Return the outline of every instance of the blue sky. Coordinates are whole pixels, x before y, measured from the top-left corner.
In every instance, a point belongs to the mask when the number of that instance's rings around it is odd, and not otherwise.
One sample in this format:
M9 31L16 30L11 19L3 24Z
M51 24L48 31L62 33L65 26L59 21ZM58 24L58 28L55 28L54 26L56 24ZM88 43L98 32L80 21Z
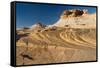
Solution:
M42 24L49 25L54 23L57 22L62 12L67 9L69 10L70 9L82 9L80 10L84 9L87 9L89 13L95 13L96 12L96 8L94 7L87 7L73 6L65 5L67 6L61 5L52 5L48 4L50 5L46 4L36 4L22 3L16 3L16 24L17 28L22 27L29 27L34 24L38 22L41 22Z

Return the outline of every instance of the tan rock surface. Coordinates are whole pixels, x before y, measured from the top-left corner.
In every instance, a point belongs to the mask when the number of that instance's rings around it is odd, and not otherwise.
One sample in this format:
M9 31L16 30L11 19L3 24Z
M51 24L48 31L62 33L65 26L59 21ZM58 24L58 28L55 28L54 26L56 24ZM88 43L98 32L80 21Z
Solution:
M96 14L87 14L80 16L80 13L79 14L79 16L71 17L67 17L63 19L61 17L57 23L56 23L51 27L44 28L42 31L35 32L30 30L25 32L26 31L17 31L18 36L20 33L20 37L16 42L16 61L17 65L21 65L38 64L42 64L55 63L68 62L72 62L89 61L95 61L96 59ZM67 14L69 14L69 11L64 11L64 15ZM72 12L80 12L79 10L74 10L76 11L70 10ZM28 31L28 35L27 33ZM40 25L39 26L40 28ZM37 26L36 27L37 29Z

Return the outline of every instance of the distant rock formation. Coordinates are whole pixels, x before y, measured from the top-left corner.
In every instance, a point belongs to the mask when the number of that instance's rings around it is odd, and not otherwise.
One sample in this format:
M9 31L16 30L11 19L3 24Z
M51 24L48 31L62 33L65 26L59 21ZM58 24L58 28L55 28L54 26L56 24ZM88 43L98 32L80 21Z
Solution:
M45 28L47 26L45 25L44 25L39 22L31 26L30 30L35 31L39 31Z
M55 23L54 24L53 26L62 27L67 26L65 27L78 28L91 28L89 27L94 28L96 27L96 13L92 14L89 14L87 10L86 9L82 10L74 9L72 10L64 10L61 15L59 20ZM83 26L83 24L84 24L84 25Z
M81 16L88 13L87 10L82 10L75 9L71 10L64 10L61 16L61 18L72 17L76 17Z

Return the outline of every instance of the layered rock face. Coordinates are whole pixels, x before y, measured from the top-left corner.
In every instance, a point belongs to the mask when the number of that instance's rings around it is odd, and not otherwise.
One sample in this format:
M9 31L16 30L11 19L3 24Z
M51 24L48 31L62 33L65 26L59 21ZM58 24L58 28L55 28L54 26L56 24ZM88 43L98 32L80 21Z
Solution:
M96 14L90 14L86 11L88 10L65 10L61 15L59 20L55 23L52 25L50 25L46 26L40 23L37 23L31 26L29 29L27 28L17 30L16 37L16 64L18 65L22 65L39 64L57 63L68 62L73 62L90 61L96 61Z
M53 25L55 26L62 27L66 26L66 25L71 27L72 28L95 28L96 26L96 14L94 13L95 14L90 14L86 11L88 10L78 10L74 9L76 10L66 10L61 14L60 19Z

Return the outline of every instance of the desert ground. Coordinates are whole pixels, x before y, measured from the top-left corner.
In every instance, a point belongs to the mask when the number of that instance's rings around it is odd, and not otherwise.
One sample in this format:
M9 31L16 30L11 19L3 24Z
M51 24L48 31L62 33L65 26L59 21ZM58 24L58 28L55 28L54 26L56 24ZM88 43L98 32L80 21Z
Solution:
M50 30L42 32L38 32L36 33L34 32L30 34L29 35L24 37L17 41L16 51L17 53L16 57L17 61L16 60L17 64L17 65L21 65L25 64L23 65L34 64L40 64L53 63L70 62L88 61L92 61L96 60L96 30L94 29L70 29L70 30L66 28L59 28L58 30L50 31ZM23 55L27 55L26 57Z
M79 27L76 26L76 25L72 27L69 27L69 23L68 25L59 27L59 22L57 22L57 26L52 28L40 28L40 25L39 28L41 30L35 30L38 28L36 28L36 24L35 27L36 29L28 29L20 30L16 30L17 33L16 38L17 36L16 43L16 64L19 65L23 65L40 64L57 63L68 62L72 62L89 61L94 61L96 60L96 20L91 22L95 22L95 23L94 23L90 25L85 23L85 24L78 25ZM65 19L61 19L60 22L60 24L64 22L64 23L67 22L63 20ZM92 19L96 17L94 16L92 15L88 16L89 17L93 17L91 18L88 19ZM85 20L86 18L83 16L84 19L82 21L78 20L81 22L85 22ZM75 18L72 22L75 22ZM80 18L79 17L74 17L77 18L79 19ZM81 16L80 19L83 19L82 18ZM68 19L70 18L66 18L66 20ZM61 20L62 20L64 21L61 22ZM90 22L88 21L86 21L86 22ZM87 17L87 14L86 16Z

